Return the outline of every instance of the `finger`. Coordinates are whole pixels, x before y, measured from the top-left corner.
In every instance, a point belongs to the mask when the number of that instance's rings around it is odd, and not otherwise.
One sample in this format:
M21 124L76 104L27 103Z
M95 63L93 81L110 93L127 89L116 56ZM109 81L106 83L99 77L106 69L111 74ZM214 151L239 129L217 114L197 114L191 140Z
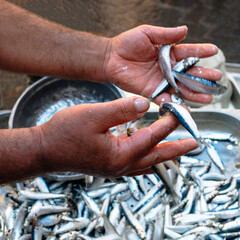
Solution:
M137 171L131 172L125 175L127 176L131 177L129 176L135 176L149 174L154 174L154 172L150 167L149 169Z
M171 102L171 98L170 94L165 92L166 93L160 94L155 100L154 98L154 103L158 105L159 105L166 102Z
M128 155L130 159L135 159L141 157L146 154L162 140L166 138L174 129L176 129L179 124L177 120L173 117L173 116L169 115L165 116L152 124L148 127L143 128L134 133L131 137L127 138L122 146L123 154L124 154Z
M187 57L196 57L203 58L212 56L218 53L218 49L215 45L211 44L178 44L180 45L173 46L172 49L177 62Z
M159 163L176 158L178 156L179 156L183 155L192 150L197 148L198 147L197 143L194 139L190 138L186 139L184 139L174 142L167 142L159 144L149 153L145 156L137 160L133 163L131 168L133 171L136 170L144 170L158 163Z
M212 95L207 94L203 93L196 92L190 89L183 84L182 83L178 83L178 86L183 98L186 100L199 103L207 104L211 102L213 98ZM172 92L174 91L172 90L171 90Z
M91 111L95 113L91 115L91 121L94 123L98 122L100 123L96 125L98 133L99 132L106 131L108 128L121 124L131 121L144 115L145 112L149 109L150 103L146 98L140 97L130 97L126 98L122 98L111 102L94 104Z
M184 39L187 33L187 27L185 26L170 28L159 27L147 25L143 25L139 27L141 27L141 31L145 33L149 38L152 43L158 45L163 45L176 43Z
M217 81L221 79L222 75L221 71L220 71L216 69L211 69L203 67L197 66L198 67L193 67L187 71L187 73L194 76L199 77L213 81Z

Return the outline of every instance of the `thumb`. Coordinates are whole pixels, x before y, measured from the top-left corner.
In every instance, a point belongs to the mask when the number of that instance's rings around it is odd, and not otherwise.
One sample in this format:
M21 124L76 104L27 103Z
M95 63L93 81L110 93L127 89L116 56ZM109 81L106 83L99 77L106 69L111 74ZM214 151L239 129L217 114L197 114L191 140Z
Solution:
M186 26L175 27L171 28L157 27L156 26L144 25L142 30L149 38L153 44L162 45L164 45L176 43L184 39L186 36L188 30Z
M150 103L147 98L139 97L126 97L128 98L123 98L109 102L94 104L94 115L92 120L101 123L101 126L97 125L97 131L99 132L106 131L108 128L131 121L144 115L147 110L149 109Z

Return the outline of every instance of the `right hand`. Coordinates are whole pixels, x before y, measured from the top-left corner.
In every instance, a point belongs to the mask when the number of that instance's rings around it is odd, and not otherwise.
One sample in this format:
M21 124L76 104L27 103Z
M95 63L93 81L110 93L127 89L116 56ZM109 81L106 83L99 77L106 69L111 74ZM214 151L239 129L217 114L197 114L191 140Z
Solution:
M78 171L90 175L105 177L119 177L125 175L135 175L151 172L150 167L154 164L168 160L184 154L198 146L194 139L185 139L174 142L158 143L162 140L178 126L178 122L171 116L167 116L155 122L151 126L140 129L129 138L126 133L119 136L114 136L109 129L114 126L128 122L143 116L149 107L149 103L147 99L140 97L121 98L112 102L78 105L64 109L55 114L52 119L41 126L35 127L40 135L41 143L41 150L43 158L42 164L44 165L45 172L70 171Z

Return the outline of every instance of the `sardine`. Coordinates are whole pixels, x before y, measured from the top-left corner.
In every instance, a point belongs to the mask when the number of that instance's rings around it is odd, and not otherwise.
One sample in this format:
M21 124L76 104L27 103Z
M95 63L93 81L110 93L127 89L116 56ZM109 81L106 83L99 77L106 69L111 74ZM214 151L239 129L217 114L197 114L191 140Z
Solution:
M178 202L179 204L180 198L174 188L172 184L167 171L163 163L159 163L153 166L152 167L153 171L155 172L162 181L164 184L168 193L170 193L176 205Z
M178 72L184 72L191 68L194 65L199 61L199 58L197 57L190 57L186 58L177 63L172 69ZM161 82L157 87L151 96L150 100L153 100L168 89L170 86L170 85L166 79L164 78Z
M224 164L221 158L216 150L213 145L208 145L207 148L207 152L210 157L210 158L213 162L219 169L222 173L224 173L226 169L225 168Z
M173 76L177 78L177 80L181 82L190 89L197 92L200 92L208 94L218 95L222 94L226 91L226 87L213 81L212 81L205 79L181 72L173 71Z
M185 108L180 105L173 103L168 102L161 105L159 111L159 116L163 116L166 112L170 112L179 122L194 138L196 140L200 147L201 147L203 143L204 145L209 146L209 145L201 136L197 128L197 126L190 114Z
M158 60L160 68L164 77L174 90L177 93L179 93L179 89L174 78L171 67L170 57L170 53L171 45L165 45L161 47L159 51L159 56Z

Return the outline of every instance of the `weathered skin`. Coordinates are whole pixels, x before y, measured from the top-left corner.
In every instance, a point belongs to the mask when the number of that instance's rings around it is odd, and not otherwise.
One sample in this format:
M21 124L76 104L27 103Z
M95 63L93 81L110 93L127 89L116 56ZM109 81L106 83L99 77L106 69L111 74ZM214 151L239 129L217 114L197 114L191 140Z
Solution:
M177 122L170 116L158 121L151 126L136 132L130 138L125 135L116 137L109 132L110 127L130 121L142 116L149 109L149 103L146 99L137 97L118 100L114 102L75 106L64 110L58 113L48 122L42 126L24 129L0 130L0 183L14 181L54 171L76 171L101 176L116 177L122 175L135 175L148 172L151 165L174 158L196 148L196 143L192 140L187 140L158 144L163 139L178 126ZM112 38L107 38L67 28L48 21L26 11L4 0L0 0L0 68L11 71L23 72L27 74L57 76L66 78L85 79L101 82L110 82L127 91L149 98L163 78L157 62L159 45L175 44L185 38L188 27L166 28L144 25L135 28ZM172 64L188 56L205 57L211 56L217 53L217 47L211 44L179 44L171 48L171 58ZM188 100L210 103L212 96L193 92L179 85L180 90ZM217 70L203 68L202 73L196 72L197 76L206 78L214 81L220 79L221 75ZM156 104L170 99L169 93L164 93L156 99Z

